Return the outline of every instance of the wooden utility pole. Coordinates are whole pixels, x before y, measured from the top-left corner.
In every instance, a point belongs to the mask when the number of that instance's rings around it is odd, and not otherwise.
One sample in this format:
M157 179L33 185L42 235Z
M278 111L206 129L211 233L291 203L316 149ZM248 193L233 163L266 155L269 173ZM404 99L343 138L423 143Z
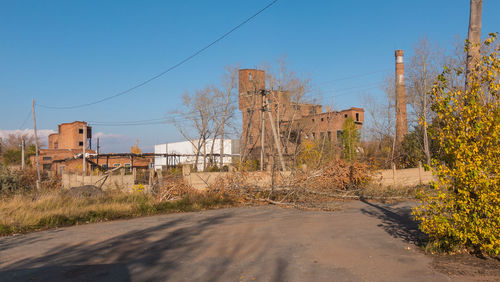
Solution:
M86 143L87 135L86 128L86 124L84 124L83 127L83 153L82 157L83 161L83 168L82 172L84 177L86 173L86 156L85 158L86 150Z
M262 104L261 113L261 147L260 166L260 170L263 171L264 169L264 164L265 144L265 94L266 96L265 91L261 91Z
M36 152L35 156L37 173L37 180L36 187L39 191L41 188L41 178L39 160L39 147L37 134L36 123L35 107L34 98L32 100L32 107L33 123L35 142L35 146Z
M23 171L25 167L25 141L23 138L21 141L21 167Z
M467 50L466 71L466 76L465 85L466 91L470 90L470 76L471 72L475 69L479 61L480 55L480 38L481 28L482 6L482 0L470 0L470 12L468 34L468 46Z
M267 107L267 102L265 105L265 110L267 111L269 118L274 139L278 152L280 162L282 170L285 171L286 169L284 161L281 150L280 141L279 143L278 133L276 132L276 128L274 122L271 111Z

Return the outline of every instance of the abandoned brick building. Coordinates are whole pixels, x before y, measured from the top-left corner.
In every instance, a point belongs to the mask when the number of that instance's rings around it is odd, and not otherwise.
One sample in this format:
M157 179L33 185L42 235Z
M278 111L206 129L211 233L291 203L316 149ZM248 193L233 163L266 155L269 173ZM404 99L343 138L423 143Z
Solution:
M41 169L45 171L50 171L55 169L54 162L72 158L76 155L82 154L84 145L90 145L92 137L92 128L82 121L75 121L71 123L63 123L58 125L58 132L48 135L48 149L39 149L39 161ZM96 152L87 147L87 153L93 154ZM31 156L31 163L35 165L35 156ZM86 128L86 134L84 134L84 128ZM85 141L85 136L87 137Z
M239 108L242 113L242 157L251 159L259 160L265 164L269 163L270 157L276 152L276 144L275 140L278 140L284 156L290 156L293 152L305 139L314 140L327 140L335 144L339 142L345 120L349 117L353 119L360 130L364 120L364 109L352 107L341 111L331 111L328 106L324 113L321 105L317 104L302 103L289 91L266 90L266 75L263 70L251 69L240 69L239 74ZM264 151L262 155L262 141L264 141Z
M138 156L130 153L114 154L100 154L92 149L92 127L87 125L87 122L81 121L75 121L71 123L63 123L58 126L58 132L48 135L48 149L39 149L39 162L42 171L50 171L59 174L66 172L83 172L83 148L85 147L86 164L85 170L87 173L93 171L97 168L101 170L106 170L110 168L123 166L124 167L149 168L153 161L153 157L149 156ZM35 156L31 156L31 164L35 166Z

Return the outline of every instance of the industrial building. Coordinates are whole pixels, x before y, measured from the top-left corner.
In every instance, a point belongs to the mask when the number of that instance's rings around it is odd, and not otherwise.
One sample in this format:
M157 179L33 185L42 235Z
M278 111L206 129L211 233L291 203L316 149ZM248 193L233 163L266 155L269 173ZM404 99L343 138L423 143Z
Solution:
M292 96L291 91L266 90L266 75L263 70L251 69L239 69L239 108L242 113L242 136L241 153L244 159L260 160L263 165L268 164L272 155L281 149L284 156L290 155L305 139L316 140L327 140L331 142L338 143L341 135L344 122L349 117L353 119L360 130L364 121L364 109L352 107L348 109L339 111L331 111L328 106L324 112L321 105L304 103Z
M198 171L202 171L209 166L215 166L220 167L232 165L234 158L239 158L240 149L239 144L239 140L229 139L216 139L208 139L204 142L198 139L189 141L175 142L155 145L155 155L154 166L155 170L160 170L170 166L189 164L195 166ZM220 163L221 148L223 145L222 158L222 166Z

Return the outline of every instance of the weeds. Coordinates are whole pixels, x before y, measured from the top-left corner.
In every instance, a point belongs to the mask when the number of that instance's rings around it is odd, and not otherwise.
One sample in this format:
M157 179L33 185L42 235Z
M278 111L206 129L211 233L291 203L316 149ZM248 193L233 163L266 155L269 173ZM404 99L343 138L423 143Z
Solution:
M93 197L77 197L69 195L66 191L43 190L45 191L13 195L0 199L0 235L7 235L51 228L112 220L164 213L194 211L230 206L234 203L229 197L219 193L191 193L172 201L160 201L153 196L142 192L128 193L117 191L108 191Z

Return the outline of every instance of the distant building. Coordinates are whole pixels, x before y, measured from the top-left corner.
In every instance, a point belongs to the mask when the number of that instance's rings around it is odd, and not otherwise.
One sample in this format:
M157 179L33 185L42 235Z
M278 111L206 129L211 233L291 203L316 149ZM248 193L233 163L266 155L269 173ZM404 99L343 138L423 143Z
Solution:
M86 153L91 154L95 154L95 150L91 150L92 131L92 127L88 126L86 122L82 121L75 121L71 123L65 123L58 125L58 132L48 135L48 149L39 149L39 159L41 170L46 171L64 172L65 167L61 165L57 171L53 166L54 161L59 161L74 157L75 155L82 154L84 146L86 146ZM36 164L34 155L30 157L32 166ZM82 169L82 164L80 164L80 172ZM84 130L86 130L86 135L84 134Z
M270 144L275 143L269 116L270 111L277 136L283 149L296 149L305 139L314 140L321 140L338 143L341 135L344 122L348 117L352 118L360 130L364 121L364 110L360 108L354 108L338 111L331 111L328 106L324 113L321 105L296 102L289 91L266 90L266 76L264 70L250 69L239 69L239 108L242 113L242 136L241 153L244 158L260 160L262 148L261 140L264 135L264 165L270 161ZM283 155L289 154L291 150L284 150Z
M149 156L138 154L125 153L117 154L97 154L95 150L92 150L92 127L87 125L85 121L75 121L71 123L63 123L58 126L58 132L48 136L48 149L39 149L39 158L40 166L42 171L51 171L57 174L61 174L67 172L74 172L81 173L83 170L83 150L85 146L86 170L87 173L96 169L105 170L120 166L132 168L132 167L141 168L151 168L153 164L153 156ZM31 164L36 165L35 156L31 156Z
M204 146L200 148L199 153L196 147L199 140L177 142L155 145L155 155L154 166L155 170L163 169L169 166L173 166L181 164L190 164L196 167L198 171L203 171L204 167L215 165L221 168L220 160L221 139L207 139ZM233 164L233 159L239 156L239 140L228 139L224 139L223 146L223 161L222 166ZM196 164L196 155L198 155L198 161ZM209 155L204 159L205 154Z

